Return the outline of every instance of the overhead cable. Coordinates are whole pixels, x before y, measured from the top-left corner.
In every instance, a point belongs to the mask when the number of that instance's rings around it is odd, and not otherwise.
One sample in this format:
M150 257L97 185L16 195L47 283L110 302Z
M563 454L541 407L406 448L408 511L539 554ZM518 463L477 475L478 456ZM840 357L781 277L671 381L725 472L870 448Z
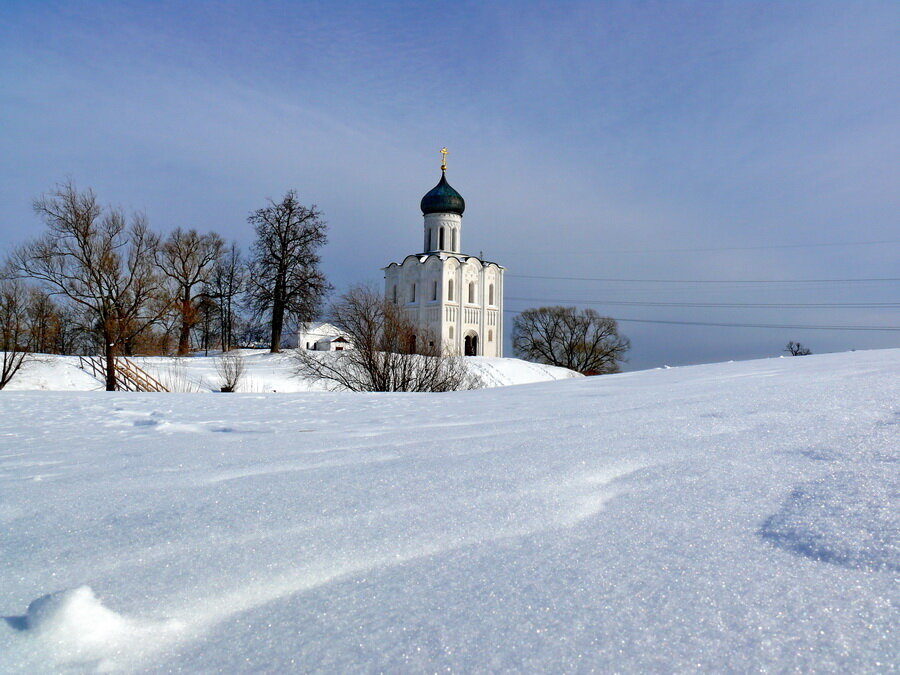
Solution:
M900 308L900 303L896 302L836 303L743 303L689 302L641 301L593 300L554 300L538 298L508 297L507 300L530 302L550 302L559 304L576 305L584 304L595 305L630 306L669 307L720 308L804 309L845 308L890 309Z
M900 332L900 326L859 326L837 325L808 325L786 324L750 323L724 322L712 322L640 319L618 317L614 317L617 322L677 325L754 328L805 330L855 331ZM520 314L523 310L502 310L506 313Z
M814 283L845 283L878 282L900 282L900 277L862 278L822 279L754 279L750 280L744 279L691 280L685 279L646 279L624 278L590 277L555 276L512 274L506 274L507 277L530 279L574 281L593 281L623 283L689 284L791 284Z

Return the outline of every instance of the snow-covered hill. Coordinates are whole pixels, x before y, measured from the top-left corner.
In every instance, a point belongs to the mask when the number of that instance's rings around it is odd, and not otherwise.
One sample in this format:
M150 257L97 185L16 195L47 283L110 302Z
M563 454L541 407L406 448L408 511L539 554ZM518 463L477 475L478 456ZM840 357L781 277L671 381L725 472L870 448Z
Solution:
M297 376L295 360L289 351L281 354L271 354L266 350L244 350L235 352L242 355L245 363L245 373L237 390L244 393L325 391L329 388L324 382L309 382ZM37 355L24 365L21 372L8 386L7 390L90 391L101 389L103 384L80 369L78 356ZM169 390L186 393L219 391L222 383L216 367L216 356L186 358L156 357L136 357L132 361L163 383ZM470 357L466 360L487 388L570 378L583 376L567 369L533 363L511 358Z
M898 668L900 540L900 349L688 367L437 395L323 393L210 395L0 391L0 630L0 672L120 669L157 672L316 671L768 671L885 672Z

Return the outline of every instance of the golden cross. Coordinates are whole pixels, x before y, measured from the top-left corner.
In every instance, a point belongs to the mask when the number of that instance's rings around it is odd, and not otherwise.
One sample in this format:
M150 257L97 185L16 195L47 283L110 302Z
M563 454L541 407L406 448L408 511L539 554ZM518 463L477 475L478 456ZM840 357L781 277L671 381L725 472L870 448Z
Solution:
M441 167L442 171L446 171L447 166L446 165L446 157L449 153L449 152L446 147L444 147L439 151L442 155L442 162Z

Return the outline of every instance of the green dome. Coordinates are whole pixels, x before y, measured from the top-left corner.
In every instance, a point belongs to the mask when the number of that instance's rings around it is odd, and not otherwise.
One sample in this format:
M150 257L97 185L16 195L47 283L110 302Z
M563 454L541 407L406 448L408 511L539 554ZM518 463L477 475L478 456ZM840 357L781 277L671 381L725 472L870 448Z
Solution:
M420 204L423 215L434 213L452 213L462 215L465 208L465 203L462 197L446 180L445 173L442 172L441 178L438 184L423 197Z

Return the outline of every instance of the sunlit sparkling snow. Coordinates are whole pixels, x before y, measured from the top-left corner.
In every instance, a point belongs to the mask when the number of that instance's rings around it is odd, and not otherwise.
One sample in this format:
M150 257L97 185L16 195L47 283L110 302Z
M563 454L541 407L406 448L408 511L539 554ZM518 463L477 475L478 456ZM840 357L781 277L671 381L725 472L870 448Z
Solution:
M0 391L0 616L0 672L119 669L146 671L587 671L886 671L898 666L900 539L900 349L688 367L437 395L326 393L151 394L33 391Z

